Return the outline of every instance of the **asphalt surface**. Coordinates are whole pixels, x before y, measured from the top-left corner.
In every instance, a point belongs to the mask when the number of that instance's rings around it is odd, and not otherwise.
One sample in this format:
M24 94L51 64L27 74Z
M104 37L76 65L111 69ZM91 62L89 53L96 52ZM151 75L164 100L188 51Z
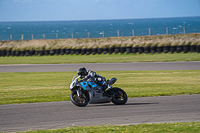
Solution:
M85 67L90 70L99 71L116 71L135 70L200 70L200 62L198 61L196 62L149 62L129 63L94 63L88 64L90 63L82 64L48 64L28 65L0 65L0 72L53 72L72 71L77 71L78 69L79 68L84 66Z
M66 127L77 126L86 126L106 124L128 124L151 123L176 122L181 122L200 121L200 105L199 98L200 100L200 95L184 95L180 96L173 96L153 97L133 98L129 98L129 99L126 105L115 105L111 103L101 104L90 104L85 107L78 107L74 105L69 101L65 102L37 103L27 104L4 105L0 105L0 132L10 132L23 131L43 129L54 129Z

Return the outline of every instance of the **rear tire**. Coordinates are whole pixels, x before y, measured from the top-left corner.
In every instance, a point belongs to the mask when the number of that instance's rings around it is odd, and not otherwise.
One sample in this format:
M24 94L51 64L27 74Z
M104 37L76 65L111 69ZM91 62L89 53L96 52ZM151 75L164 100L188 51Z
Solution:
M112 102L117 105L122 105L126 103L128 99L127 95L125 91L119 88L113 88L114 94L113 99L112 97Z
M88 94L87 96L84 92L80 97L77 95L77 91L73 90L71 93L70 98L72 103L77 106L82 107L84 107L88 104L89 100Z

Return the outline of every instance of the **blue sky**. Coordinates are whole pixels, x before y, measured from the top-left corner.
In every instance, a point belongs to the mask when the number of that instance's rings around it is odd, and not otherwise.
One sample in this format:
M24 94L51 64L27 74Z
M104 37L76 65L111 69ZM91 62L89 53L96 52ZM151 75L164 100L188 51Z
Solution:
M0 21L40 21L73 20L87 20L122 19L127 19L148 18L178 17L193 16L200 16L200 0L0 0Z

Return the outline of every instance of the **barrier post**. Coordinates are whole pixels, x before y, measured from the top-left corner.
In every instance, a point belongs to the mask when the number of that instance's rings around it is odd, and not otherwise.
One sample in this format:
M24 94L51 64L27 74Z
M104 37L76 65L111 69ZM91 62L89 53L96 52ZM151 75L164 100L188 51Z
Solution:
M21 41L25 40L24 39L24 35L22 33L21 37Z
M45 34L43 34L44 40L45 38Z
M118 29L117 34L118 32L118 38L120 35L120 33Z
M104 31L102 31L102 35L104 39Z
M166 27L166 35L168 35L168 27Z
M151 29L149 27L149 36L151 36Z
M132 36L135 36L134 29L132 29Z
M34 39L33 33L31 36L32 40Z
M184 26L183 29L184 34L186 34L186 31Z
M58 39L58 33L56 33L56 39Z
M10 41L12 41L12 35L10 35Z
M73 32L72 34L71 32L72 40L74 37Z
M90 33L88 31L88 38L90 38Z

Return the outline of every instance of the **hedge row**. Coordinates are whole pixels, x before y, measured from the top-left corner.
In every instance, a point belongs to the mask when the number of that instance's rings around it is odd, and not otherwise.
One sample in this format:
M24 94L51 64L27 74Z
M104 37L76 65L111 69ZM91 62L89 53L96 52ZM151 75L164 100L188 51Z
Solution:
M17 51L7 50L9 51L4 50L0 50L0 55L1 57L10 56L34 56L32 55L38 56L42 56L47 55L45 56L52 55L50 56L57 55L70 55L68 54L74 55L72 54L79 55L88 55L93 54L91 55L100 54L113 54L113 53L117 54L119 53L124 54L124 53L128 54L132 53L135 54L140 53L138 54L146 53L144 54L155 53L174 53L174 52L178 53L182 52L186 53L191 52L195 52L200 53L200 45L184 45L182 46L159 46L149 47L120 47L102 48L93 48L75 49L63 49L45 50L33 50Z

